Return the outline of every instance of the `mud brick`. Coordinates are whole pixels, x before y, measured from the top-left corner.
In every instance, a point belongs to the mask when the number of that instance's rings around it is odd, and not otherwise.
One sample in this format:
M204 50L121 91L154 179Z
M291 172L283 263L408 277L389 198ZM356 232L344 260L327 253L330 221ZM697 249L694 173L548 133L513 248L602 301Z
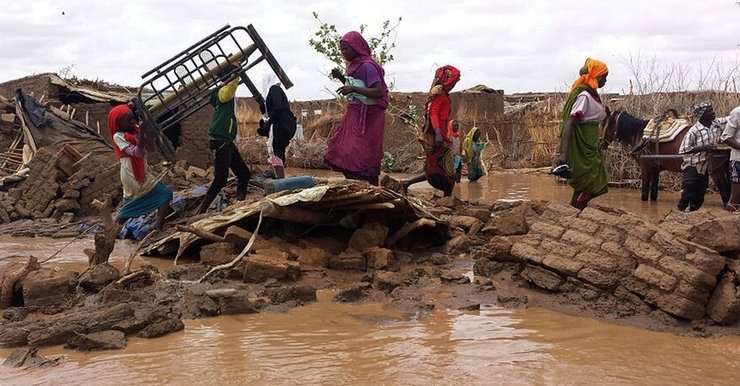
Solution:
M647 295L651 289L649 285L643 281L638 279L635 276L631 275L626 277L625 277L620 280L620 284L625 288L631 292L635 293L642 296L647 296Z
M598 250L603 240L594 237L594 236L587 234L574 230L567 230L563 235L561 240L567 243L572 244L578 245L589 248L594 250Z
M538 246L539 246L541 242L544 238L542 234L536 233L531 233L531 232L523 236L519 241L526 244L537 247Z
M723 324L732 324L740 318L740 294L735 284L736 276L730 272L726 272L721 279L710 300L707 309L708 314L715 322Z
M598 231L593 235L596 237L605 241L609 241L620 244L622 243L626 237L625 233L613 226L605 225L601 225Z
M228 263L234 259L236 250L234 243L228 242L218 242L210 244L201 247L200 254L200 262L204 264L213 265L213 266Z
M581 262L570 258L565 258L554 255L549 255L543 259L542 264L554 270L565 274L569 276L575 276L581 268L585 265Z
M445 244L444 249L445 253L452 254L469 253L470 249L470 239L467 235L463 234L452 238Z
M712 276L696 267L670 256L665 256L660 261L659 266L669 272L670 272L691 284L705 286L712 288L716 285L716 280L715 276Z
M330 269L339 270L348 270L365 271L367 268L367 258L360 252L352 250L348 250L336 255L329 256L327 265Z
M613 271L618 269L618 265L615 259L598 253L586 252L581 252L575 256L575 259L581 261L587 266L602 271Z
M552 202L547 205L547 211L556 213L561 216L574 216L578 215L581 211L568 204L559 202Z
M683 259L692 265L699 267L705 272L712 276L717 276L727 264L727 260L722 256L716 252L708 249L701 248L692 253L681 255L676 255L679 257L683 257Z
M635 227L629 226L631 227L622 228L627 232L628 236L636 237L645 242L651 242L651 239L656 232L656 228L644 226L633 226Z
M538 266L527 265L521 273L521 277L539 287L551 291L556 291L565 281L565 279L559 275L553 272Z
M399 265L397 257L393 251L385 248L373 247L362 252L366 259L368 267L372 267L376 270L384 270L395 271L399 270Z
M596 222L602 224L613 224L618 221L619 217L602 211L597 209L591 208L585 208L578 216L579 218Z
M541 249L549 254L556 254L560 256L570 258L575 256L578 252L578 248L557 241L553 241L548 239L544 239L541 244Z
M689 251L688 247L679 239L674 236L666 231L660 229L652 236L652 242L658 247L663 250L666 254L674 256L682 256L686 255Z
M475 259L483 257L489 260L498 261L512 261L511 252L513 244L513 240L505 237L493 237L482 249L477 252L474 257ZM520 240L523 242L527 239L527 235ZM539 244L539 240L536 240L537 244Z
M647 243L640 239L633 236L628 236L625 242L625 247L633 253L640 262L647 262L653 265L657 265L663 256L662 252L651 245L652 244Z
M708 301L711 295L711 289L707 287L703 286L698 286L687 282L683 280L679 280L679 283L674 292L678 295L698 302L704 304Z
M605 241L601 246L601 250L609 254L619 258L628 258L633 254L623 246L615 242L609 241Z
M587 267L579 270L577 277L599 287L610 287L615 285L619 282L622 277L618 272L599 271L592 268Z
M11 221L10 217L6 210L4 208L0 207L0 224L3 223L10 223Z
M661 309L673 315L683 318L691 320L699 319L703 317L706 309L700 304L672 293L667 294L663 293L658 290L652 289L646 297L647 301L657 306Z
M252 232L249 231L241 227L234 225L228 227L224 234L224 241L227 242L233 243L235 247L239 250L243 250L245 248L252 236Z
M712 218L697 224L690 228L687 238L691 241L721 253L740 250L740 237L727 237L730 235L736 235L740 234L740 217L732 214L722 213L723 214L712 215Z
M627 213L620 215L618 219L614 224L621 228L623 227L627 228L631 227L642 226L646 224L645 220L633 214Z
M219 311L221 315L248 314L257 312L256 308L250 297L249 293L245 291L240 291L236 293L221 297L218 299L219 307Z
M582 219L575 217L563 217L557 222L562 226L567 228L576 229L584 233L591 235L595 234L599 227L598 223L588 220Z
M676 278L652 267L642 264L640 264L634 272L633 275L637 278L649 284L657 287L664 291L669 292L675 288L677 282Z
M77 284L77 273L73 272L62 271L58 272L50 270L40 270L31 272L23 279L22 286L22 290L24 305L28 307L60 305L67 301L75 292Z
M287 259L288 255L284 253L280 253L275 255L267 255L257 254L251 255L246 258L246 262L244 270L244 282L261 283L268 279L285 280L289 280L296 281L300 273L300 264L295 261L291 261Z
M556 225L552 225L541 221L536 221L530 228L530 235L532 232L545 235L555 239L559 239L563 234L566 230L564 228Z
M511 251L511 255L520 259L531 262L541 263L544 257L542 251L530 245L522 243L515 243L512 247Z

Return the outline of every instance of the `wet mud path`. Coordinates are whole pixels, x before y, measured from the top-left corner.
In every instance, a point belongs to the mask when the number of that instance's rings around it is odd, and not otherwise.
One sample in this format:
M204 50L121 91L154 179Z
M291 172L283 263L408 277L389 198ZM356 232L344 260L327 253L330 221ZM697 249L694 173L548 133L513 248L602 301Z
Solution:
M423 314L372 300L359 304L333 303L337 290L318 290L316 302L284 312L265 312L185 321L185 330L155 339L131 339L124 350L79 353L56 346L43 348L44 355L63 355L62 364L52 369L17 369L0 367L0 384L117 384L176 384L195 381L208 384L377 383L429 384L468 382L473 384L510 383L587 383L597 379L616 384L734 384L740 371L740 337L700 338L650 331L560 313L540 308L506 309L488 303L465 310L473 295L466 285L446 286L438 283L425 293L433 304L432 311ZM562 201L569 199L570 188L544 175L504 173L475 184L460 184L456 195L472 200L493 201L529 198ZM0 236L0 256L12 260L31 254L44 258L65 247L53 261L65 269L80 272L87 267L87 256L81 251L92 246L92 238L77 240L66 246L72 239L18 238ZM661 217L674 206L678 194L663 191L658 203L640 203L638 191L613 189L597 202L618 206L650 218ZM115 265L122 265L135 246L119 240L110 260ZM138 257L135 264L151 264L163 270L172 265L168 259ZM447 268L472 276L473 260L462 260ZM706 205L719 207L718 195L708 195ZM422 183L413 191L421 195L430 194ZM0 360L10 355L11 349L0 349Z

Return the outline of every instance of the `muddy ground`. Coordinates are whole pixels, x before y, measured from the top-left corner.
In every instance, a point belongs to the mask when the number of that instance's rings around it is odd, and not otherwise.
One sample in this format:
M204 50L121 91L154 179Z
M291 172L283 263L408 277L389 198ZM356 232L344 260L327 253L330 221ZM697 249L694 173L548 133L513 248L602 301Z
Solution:
M2 266L0 347L36 347L61 344L73 350L122 349L130 337L152 338L183 329L182 320L244 313L281 312L316 300L316 290L336 290L335 302L381 302L388 308L420 317L437 307L453 309L478 309L485 304L508 308L539 307L642 328L698 336L740 335L740 279L739 240L721 235L740 234L740 217L723 213L673 213L654 223L626 211L607 207L590 208L582 212L561 203L538 201L471 203L421 193L411 199L426 210L424 221L434 221L445 233L418 231L401 244L387 244L399 227L376 216L365 216L351 229L327 228L305 233L305 225L269 219L257 236L253 222L245 221L223 235L229 242L199 238L179 260L178 266L161 270L149 264L126 274L123 266L100 264L82 272L70 272L61 265L43 263L21 256ZM2 234L69 236L95 221L61 224L56 220L2 225ZM232 267L207 274L215 266L230 263L248 243L250 251ZM173 229L158 236L171 235Z

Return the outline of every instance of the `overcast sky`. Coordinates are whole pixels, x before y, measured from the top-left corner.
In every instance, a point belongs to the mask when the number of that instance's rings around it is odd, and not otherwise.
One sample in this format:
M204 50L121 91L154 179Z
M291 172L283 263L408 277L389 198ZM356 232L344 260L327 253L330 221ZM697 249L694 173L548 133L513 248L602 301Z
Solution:
M735 79L740 60L740 6L730 0L673 1L663 0L609 0L588 2L581 0L491 0L425 1L376 0L368 1L244 0L130 0L117 2L70 0L3 0L0 15L0 82L40 72L59 72L68 68L71 75L132 86L141 84L140 75L222 26L254 25L296 85L288 91L289 99L303 100L329 97L324 87L337 88L321 74L331 68L331 64L307 44L318 25L310 13L315 10L323 20L334 23L341 32L357 29L360 24L369 25L366 35L376 35L383 20L403 17L396 36L395 60L386 66L387 80L394 82L396 91L427 91L436 67L450 63L463 71L459 89L481 84L510 93L532 91L564 91L577 76L578 69L588 55L604 61L610 66L610 76L605 91L628 92L632 68L640 68L645 74L649 63L657 63L660 72L667 68L681 68L687 75L683 85L691 90L699 87L699 77L710 75L711 86L719 84L718 78ZM255 69L254 77L261 85L261 69ZM629 66L628 61L639 57L641 65Z

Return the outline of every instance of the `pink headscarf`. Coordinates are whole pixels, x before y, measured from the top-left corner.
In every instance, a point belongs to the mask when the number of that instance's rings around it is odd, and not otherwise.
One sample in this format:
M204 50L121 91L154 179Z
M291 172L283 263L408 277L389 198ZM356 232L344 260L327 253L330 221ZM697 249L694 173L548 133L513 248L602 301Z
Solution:
M347 74L351 76L363 63L370 63L375 67L380 76L383 89L383 97L378 100L378 104L382 107L386 107L388 103L388 89L384 80L384 70L372 57L369 45L359 32L354 31L350 31L341 38L340 42L343 42L349 45L357 54L357 56L348 62L346 68Z

